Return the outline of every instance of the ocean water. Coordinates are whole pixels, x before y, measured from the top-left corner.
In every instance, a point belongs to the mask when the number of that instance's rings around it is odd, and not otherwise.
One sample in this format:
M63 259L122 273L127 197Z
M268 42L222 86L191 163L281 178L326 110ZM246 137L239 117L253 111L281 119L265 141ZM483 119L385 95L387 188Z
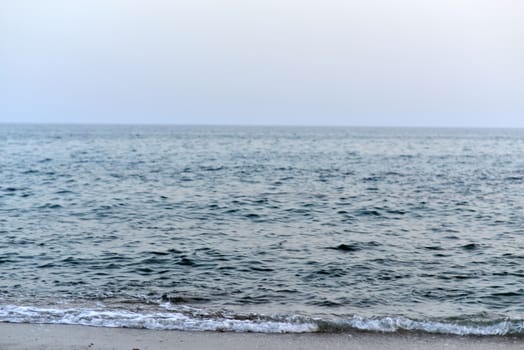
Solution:
M387 332L412 331L436 333L492 335L524 333L524 130L450 129L137 126L9 125L0 125L0 321L162 329L273 332L344 332L363 330Z

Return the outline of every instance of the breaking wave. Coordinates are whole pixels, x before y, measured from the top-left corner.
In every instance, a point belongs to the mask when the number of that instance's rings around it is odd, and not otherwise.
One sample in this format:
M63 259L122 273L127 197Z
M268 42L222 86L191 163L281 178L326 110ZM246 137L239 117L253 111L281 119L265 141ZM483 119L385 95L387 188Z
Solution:
M120 309L92 308L44 308L28 306L2 305L0 309L0 321L14 323L36 323L81 325L101 327L139 328L157 330L206 331L252 332L263 333L312 333L316 332L327 333L359 331L388 332L410 331L439 334L488 336L501 335L519 335L524 334L524 320L513 320L507 319L488 322L453 322L411 319L404 317L375 317L367 318L355 315L350 317L333 320L297 315L281 315L269 316L257 314L238 315L219 312L206 312L201 310L189 308L184 311L141 312Z

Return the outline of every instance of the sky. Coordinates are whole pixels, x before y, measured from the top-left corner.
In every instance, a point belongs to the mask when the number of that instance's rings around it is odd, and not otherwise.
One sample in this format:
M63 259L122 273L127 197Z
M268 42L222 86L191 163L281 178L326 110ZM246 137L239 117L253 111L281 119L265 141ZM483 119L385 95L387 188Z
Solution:
M524 1L517 0L165 0L1 0L0 5L0 122L218 124L492 127L524 127Z

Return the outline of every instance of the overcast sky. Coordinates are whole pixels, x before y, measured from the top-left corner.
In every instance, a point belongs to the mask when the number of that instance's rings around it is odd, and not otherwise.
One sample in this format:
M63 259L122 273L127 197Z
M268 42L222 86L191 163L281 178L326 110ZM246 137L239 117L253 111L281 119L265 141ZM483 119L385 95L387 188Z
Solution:
M516 0L239 0L1 0L0 5L0 122L82 122L216 124L358 125L381 126L475 126L524 127L524 1Z

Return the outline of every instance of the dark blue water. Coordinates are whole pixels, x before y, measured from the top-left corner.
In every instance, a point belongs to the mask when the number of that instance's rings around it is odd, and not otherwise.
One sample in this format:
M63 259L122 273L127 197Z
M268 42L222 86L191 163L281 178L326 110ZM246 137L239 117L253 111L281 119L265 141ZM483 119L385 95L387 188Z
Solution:
M462 334L524 334L524 130L246 127L122 126L0 125L0 321L41 322L172 329L290 332L363 329L393 331L401 329Z

